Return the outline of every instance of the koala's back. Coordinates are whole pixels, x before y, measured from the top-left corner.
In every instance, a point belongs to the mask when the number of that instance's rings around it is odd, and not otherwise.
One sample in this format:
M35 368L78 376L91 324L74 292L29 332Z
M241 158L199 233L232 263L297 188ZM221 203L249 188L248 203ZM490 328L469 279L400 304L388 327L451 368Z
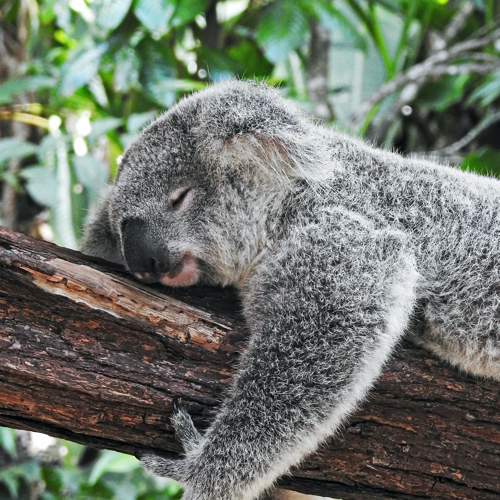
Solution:
M335 176L329 202L343 205L363 215L381 227L390 226L405 233L416 257L419 271L422 276L419 292L419 304L412 333L414 340L460 368L472 373L500 379L500 181L421 160L405 159L398 155L374 149L349 138L338 139L334 134L332 141L332 154L343 159L344 175Z

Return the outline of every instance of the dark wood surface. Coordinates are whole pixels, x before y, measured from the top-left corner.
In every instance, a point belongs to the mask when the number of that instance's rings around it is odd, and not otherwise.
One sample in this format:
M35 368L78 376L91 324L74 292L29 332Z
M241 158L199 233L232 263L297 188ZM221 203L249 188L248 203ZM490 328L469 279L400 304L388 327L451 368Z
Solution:
M176 291L137 284L119 267L0 228L0 425L39 431L92 446L130 453L147 448L169 456L181 452L169 422L172 397L179 395L184 408L190 412L199 428L207 427L234 372L235 363L247 337L235 292L198 287ZM281 483L295 490L343 499L444 499L483 500L500 499L500 383L464 376L410 343L402 343L366 401L333 438Z

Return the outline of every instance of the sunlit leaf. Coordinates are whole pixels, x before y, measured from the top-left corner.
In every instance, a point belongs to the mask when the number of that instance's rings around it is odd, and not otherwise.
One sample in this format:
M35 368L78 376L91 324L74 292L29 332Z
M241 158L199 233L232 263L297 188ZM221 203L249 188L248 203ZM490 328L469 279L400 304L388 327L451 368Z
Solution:
M55 165L55 155L56 149L59 139L55 136L50 134L43 137L39 145L37 152L39 160L46 165Z
M181 492L182 491L179 485L176 481L172 480L170 480L168 484L164 490L163 489L163 494L167 497L177 497Z
M98 46L88 50L82 53L75 58L64 64L62 68L62 74L59 89L60 93L64 96L68 96L72 94L79 88L90 81L92 77L96 75L98 70L101 58L107 48L107 44L103 43Z
M106 117L108 118L97 119L91 122L91 132L88 138L88 142L91 144L95 143L100 137L122 125L123 121L122 119L113 117Z
M297 3L292 0L277 0L269 5L265 9L257 29L257 40L264 47L266 56L271 62L277 62L285 59L290 51L296 49L303 43L308 32L308 20L307 16Z
M438 111L443 111L451 105L463 98L465 85L469 80L469 75L459 75L455 76L447 75L446 76L433 83L427 85L420 94L420 104L430 109Z
M37 165L32 167L24 168L21 173L21 176L26 180L25 184L25 188L34 201L43 206L50 207L57 201L54 195L57 192L58 188L55 168L48 167L41 165Z
M151 98L163 107L170 107L175 103L176 95L175 89L172 86L175 79L175 71L174 64L167 55L156 49L153 43L148 43L143 45L143 61L141 78L141 82Z
M125 17L131 5L132 0L94 0L90 5L95 15L97 26L105 30L113 30L118 27Z
M134 13L141 23L158 38L165 34L169 29L169 24L176 8L176 4L175 0L138 0L135 5L134 9Z
M55 78L48 76L34 76L6 81L0 85L0 104L11 103L13 96L23 92L32 92L53 87L56 82Z
M474 102L479 101L482 106L486 106L490 105L493 101L500 97L500 70L491 75L485 83L476 88L469 98L468 102Z
M127 120L127 131L130 133L139 133L140 129L155 119L158 114L155 110L150 112L142 113L136 113L131 115Z
M4 485L9 491L11 497L17 499L18 497L18 491L19 487L20 479L17 475L10 473L9 469L0 471L0 484Z
M127 472L139 468L140 466L139 462L134 457L111 451L104 450L92 469L89 479L89 484L95 484L104 473L111 472Z
M3 427L0 427L0 445L9 455L14 456L16 455L16 451L15 436L14 431L15 430Z
M140 70L140 61L135 50L129 47L126 47L119 51L116 56L115 61L116 63L114 75L114 84L115 90L122 92L126 92L132 88L138 83Z
M184 1L180 0L178 3L171 21L171 26L181 26L187 23L192 20L197 16L204 13L208 8L212 0L196 0Z
M338 36L340 34L346 44L349 44L365 52L366 52L368 47L366 37L361 34L353 23L339 10L330 2L322 0L315 0L312 4L315 14L322 25L333 34Z
M467 156L463 161L461 167L464 170L468 170L485 175L495 175L496 177L500 177L500 151L489 148L481 148Z
M71 169L68 158L66 138L62 136L57 143L56 150L56 172L57 190L53 193L54 201L51 205L51 224L54 232L55 242L60 245L73 249L77 247L77 242L72 217L72 194L73 182Z
M244 66L243 71L238 75L247 78L252 78L255 76L267 76L272 70L273 66L262 54L259 50L254 41L245 40L238 45L230 48L228 52L229 56L235 61L244 61Z
M90 191L93 199L97 199L104 188L105 188L108 175L108 170L103 163L95 159L95 158L88 154L82 157L72 156L71 160L77 180Z
M5 138L0 140L0 169L9 161L15 159L21 159L37 153L37 145L30 142L15 138Z
M202 47L200 50L200 55L206 66L212 80L217 81L223 80L236 75L242 75L245 71L245 64L241 61L232 58L224 51L208 47Z
M22 480L28 483L33 483L40 480L41 476L41 470L39 465L34 459L29 461L0 470L0 482L6 486L13 498L18 498L18 491L21 479Z
M54 491L60 491L62 487L62 483L61 472L59 468L46 467L42 467L42 477L47 489Z
M100 106L105 107L109 107L109 103L107 93L102 79L100 75L96 73L90 80L87 85L95 100Z

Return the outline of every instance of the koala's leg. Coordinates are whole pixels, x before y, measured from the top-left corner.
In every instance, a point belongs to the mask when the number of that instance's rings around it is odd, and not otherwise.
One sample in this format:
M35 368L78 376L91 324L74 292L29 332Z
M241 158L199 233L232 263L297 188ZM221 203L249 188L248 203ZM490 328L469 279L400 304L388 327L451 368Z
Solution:
M340 211L321 222L296 228L273 255L269 256L249 281L246 289L242 292L246 316L252 335L248 348L243 355L231 390L215 420L202 438L188 446L185 459L171 462L147 454L142 460L143 464L155 472L176 478L185 488L184 500L248 500L258 498L275 480L317 447L325 438L333 433L364 396L380 372L392 349L406 328L414 305L417 275L413 258L406 245L404 236L390 231L374 230L369 223Z

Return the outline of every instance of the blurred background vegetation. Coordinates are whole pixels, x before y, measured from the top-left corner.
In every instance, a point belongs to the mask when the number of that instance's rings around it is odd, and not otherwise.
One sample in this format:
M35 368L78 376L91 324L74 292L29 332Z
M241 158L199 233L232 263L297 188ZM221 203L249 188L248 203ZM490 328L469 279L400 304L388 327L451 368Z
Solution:
M406 153L426 154L484 174L500 176L500 2L496 0L0 0L0 224L77 249L83 223L116 171L116 160L144 125L183 96L221 79L232 77L259 79L277 86L316 119L364 137L382 147ZM180 499L177 484L144 475L134 458L110 452L101 452L25 432L0 429L0 499Z

